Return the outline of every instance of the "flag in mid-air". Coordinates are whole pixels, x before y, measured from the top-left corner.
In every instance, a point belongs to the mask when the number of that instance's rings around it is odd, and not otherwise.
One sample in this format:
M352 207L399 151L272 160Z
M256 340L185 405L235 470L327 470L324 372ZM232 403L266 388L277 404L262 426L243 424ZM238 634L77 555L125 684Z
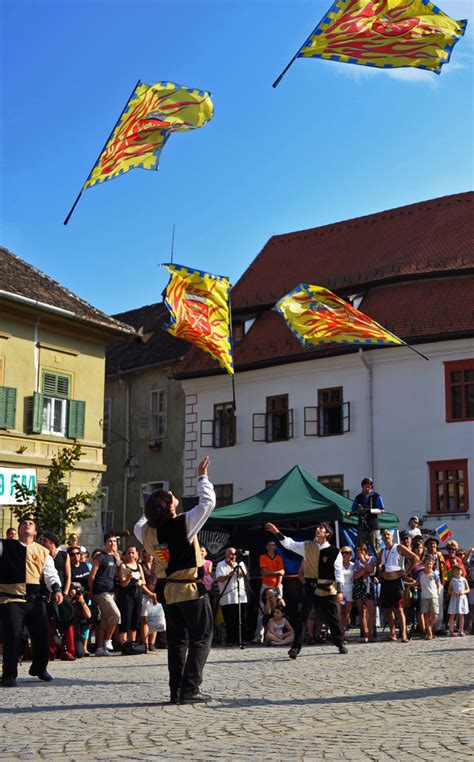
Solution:
M165 303L170 313L171 323L165 327L168 332L177 337L190 342L209 354L218 361L222 368L232 375L234 374L231 336L229 295L231 286L227 278L175 264L165 264L171 275L166 291Z
M440 73L442 65L448 62L454 45L464 35L467 20L457 21L452 19L427 0L336 0L324 17L298 52L296 57L321 58L342 62L384 68L415 67Z
M404 345L403 341L385 329L376 322L324 287L304 284L299 284L294 290L280 299L273 309L281 313L291 331L306 348L322 343L356 344L363 345Z
M196 89L184 87L170 82L159 82L151 86L141 83L136 88L104 149L84 185L83 190L96 184L112 179L129 170L138 167L157 170L161 152L170 135L175 132L182 132L198 128L206 124L213 117L213 105L210 93Z
M453 536L451 531L449 529L447 524L443 524L438 527L435 530L441 542L445 542L450 538Z

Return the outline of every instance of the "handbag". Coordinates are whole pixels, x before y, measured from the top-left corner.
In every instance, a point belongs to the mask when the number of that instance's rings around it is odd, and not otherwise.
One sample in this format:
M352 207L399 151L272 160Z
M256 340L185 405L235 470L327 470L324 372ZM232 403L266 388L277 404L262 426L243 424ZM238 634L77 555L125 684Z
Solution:
M142 655L146 653L147 649L145 644L138 644L128 641L123 644L122 649L122 655L126 656L131 655Z

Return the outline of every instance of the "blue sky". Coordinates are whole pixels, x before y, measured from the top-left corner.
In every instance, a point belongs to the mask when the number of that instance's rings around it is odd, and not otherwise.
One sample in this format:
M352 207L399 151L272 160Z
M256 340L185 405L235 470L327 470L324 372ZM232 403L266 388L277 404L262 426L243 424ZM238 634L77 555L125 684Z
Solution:
M329 7L329 0L171 1L134 2L79 0L55 2L0 1L1 132L0 243L110 314L159 301L168 276L158 264L169 261L173 222L176 226L174 261L229 276L234 284L271 235L324 224L472 188L473 82L473 25L468 0L440 0L440 8L456 19L469 18L469 27L440 76L410 69L386 72L319 60L297 60L276 90L271 84ZM62 223L137 79L150 84L163 79L212 91L216 116L204 129L171 137L163 151L159 172L135 171L84 193L67 228Z

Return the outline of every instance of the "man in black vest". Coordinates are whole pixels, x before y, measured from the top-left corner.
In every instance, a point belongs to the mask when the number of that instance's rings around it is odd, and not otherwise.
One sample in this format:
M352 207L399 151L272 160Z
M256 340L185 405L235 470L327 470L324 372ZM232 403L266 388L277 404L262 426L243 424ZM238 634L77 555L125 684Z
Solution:
M384 512L384 506L382 498L378 493L374 491L374 483L372 478L364 477L361 482L362 492L357 495L353 502L351 510L348 516L357 516L358 520L358 528L356 544L358 546L365 544L372 547L375 554L379 553L381 546L378 515Z
M211 697L200 690L203 669L212 643L213 620L210 603L204 585L199 581L202 577L203 565L197 535L215 506L215 491L207 476L210 460L207 456L198 466L198 482L199 504L190 511L177 515L178 500L171 491L158 490L146 499L144 515L135 525L134 534L155 560L158 575L157 594L164 606L167 626L168 660L170 692L171 703L189 704L210 701Z
M332 640L341 654L347 654L347 649L344 644L343 635L340 623L337 602L342 601L343 575L343 568L342 557L338 548L329 544L329 540L332 534L330 526L322 521L316 528L314 541L299 542L284 536L274 524L266 523L265 529L275 535L285 548L296 553L304 558L304 597L302 611L295 628L295 639L288 653L291 659L296 659L301 649L306 622L313 606L316 610L320 619L325 620L329 627Z
M44 580L47 590L59 606L63 601L60 580L48 550L35 541L37 528L36 521L32 516L22 520L19 526L19 540L0 540L0 617L2 621L4 636L2 687L15 687L17 676L23 626L25 624L31 637L32 653L32 661L29 674L47 682L53 679L47 671L48 659L49 631L45 597L41 594L40 583Z

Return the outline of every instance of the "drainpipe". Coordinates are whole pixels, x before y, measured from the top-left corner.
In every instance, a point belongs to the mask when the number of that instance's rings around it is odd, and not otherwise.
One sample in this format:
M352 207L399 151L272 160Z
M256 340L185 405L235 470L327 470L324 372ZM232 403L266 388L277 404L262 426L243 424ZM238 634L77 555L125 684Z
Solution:
M125 383L125 456L124 463L126 463L130 455L130 399L131 389L130 384ZM128 479L126 470L124 467L123 486L122 520L122 525L121 530L126 528L128 489Z
M367 392L368 412L368 449L369 477L375 480L374 457L374 437L373 414L373 369L371 364L367 359L365 354L361 347L359 349L359 358L367 370L368 376L368 388Z
M34 360L35 382L35 391L38 392L40 391L39 366L39 334L40 318L35 322L34 333Z

